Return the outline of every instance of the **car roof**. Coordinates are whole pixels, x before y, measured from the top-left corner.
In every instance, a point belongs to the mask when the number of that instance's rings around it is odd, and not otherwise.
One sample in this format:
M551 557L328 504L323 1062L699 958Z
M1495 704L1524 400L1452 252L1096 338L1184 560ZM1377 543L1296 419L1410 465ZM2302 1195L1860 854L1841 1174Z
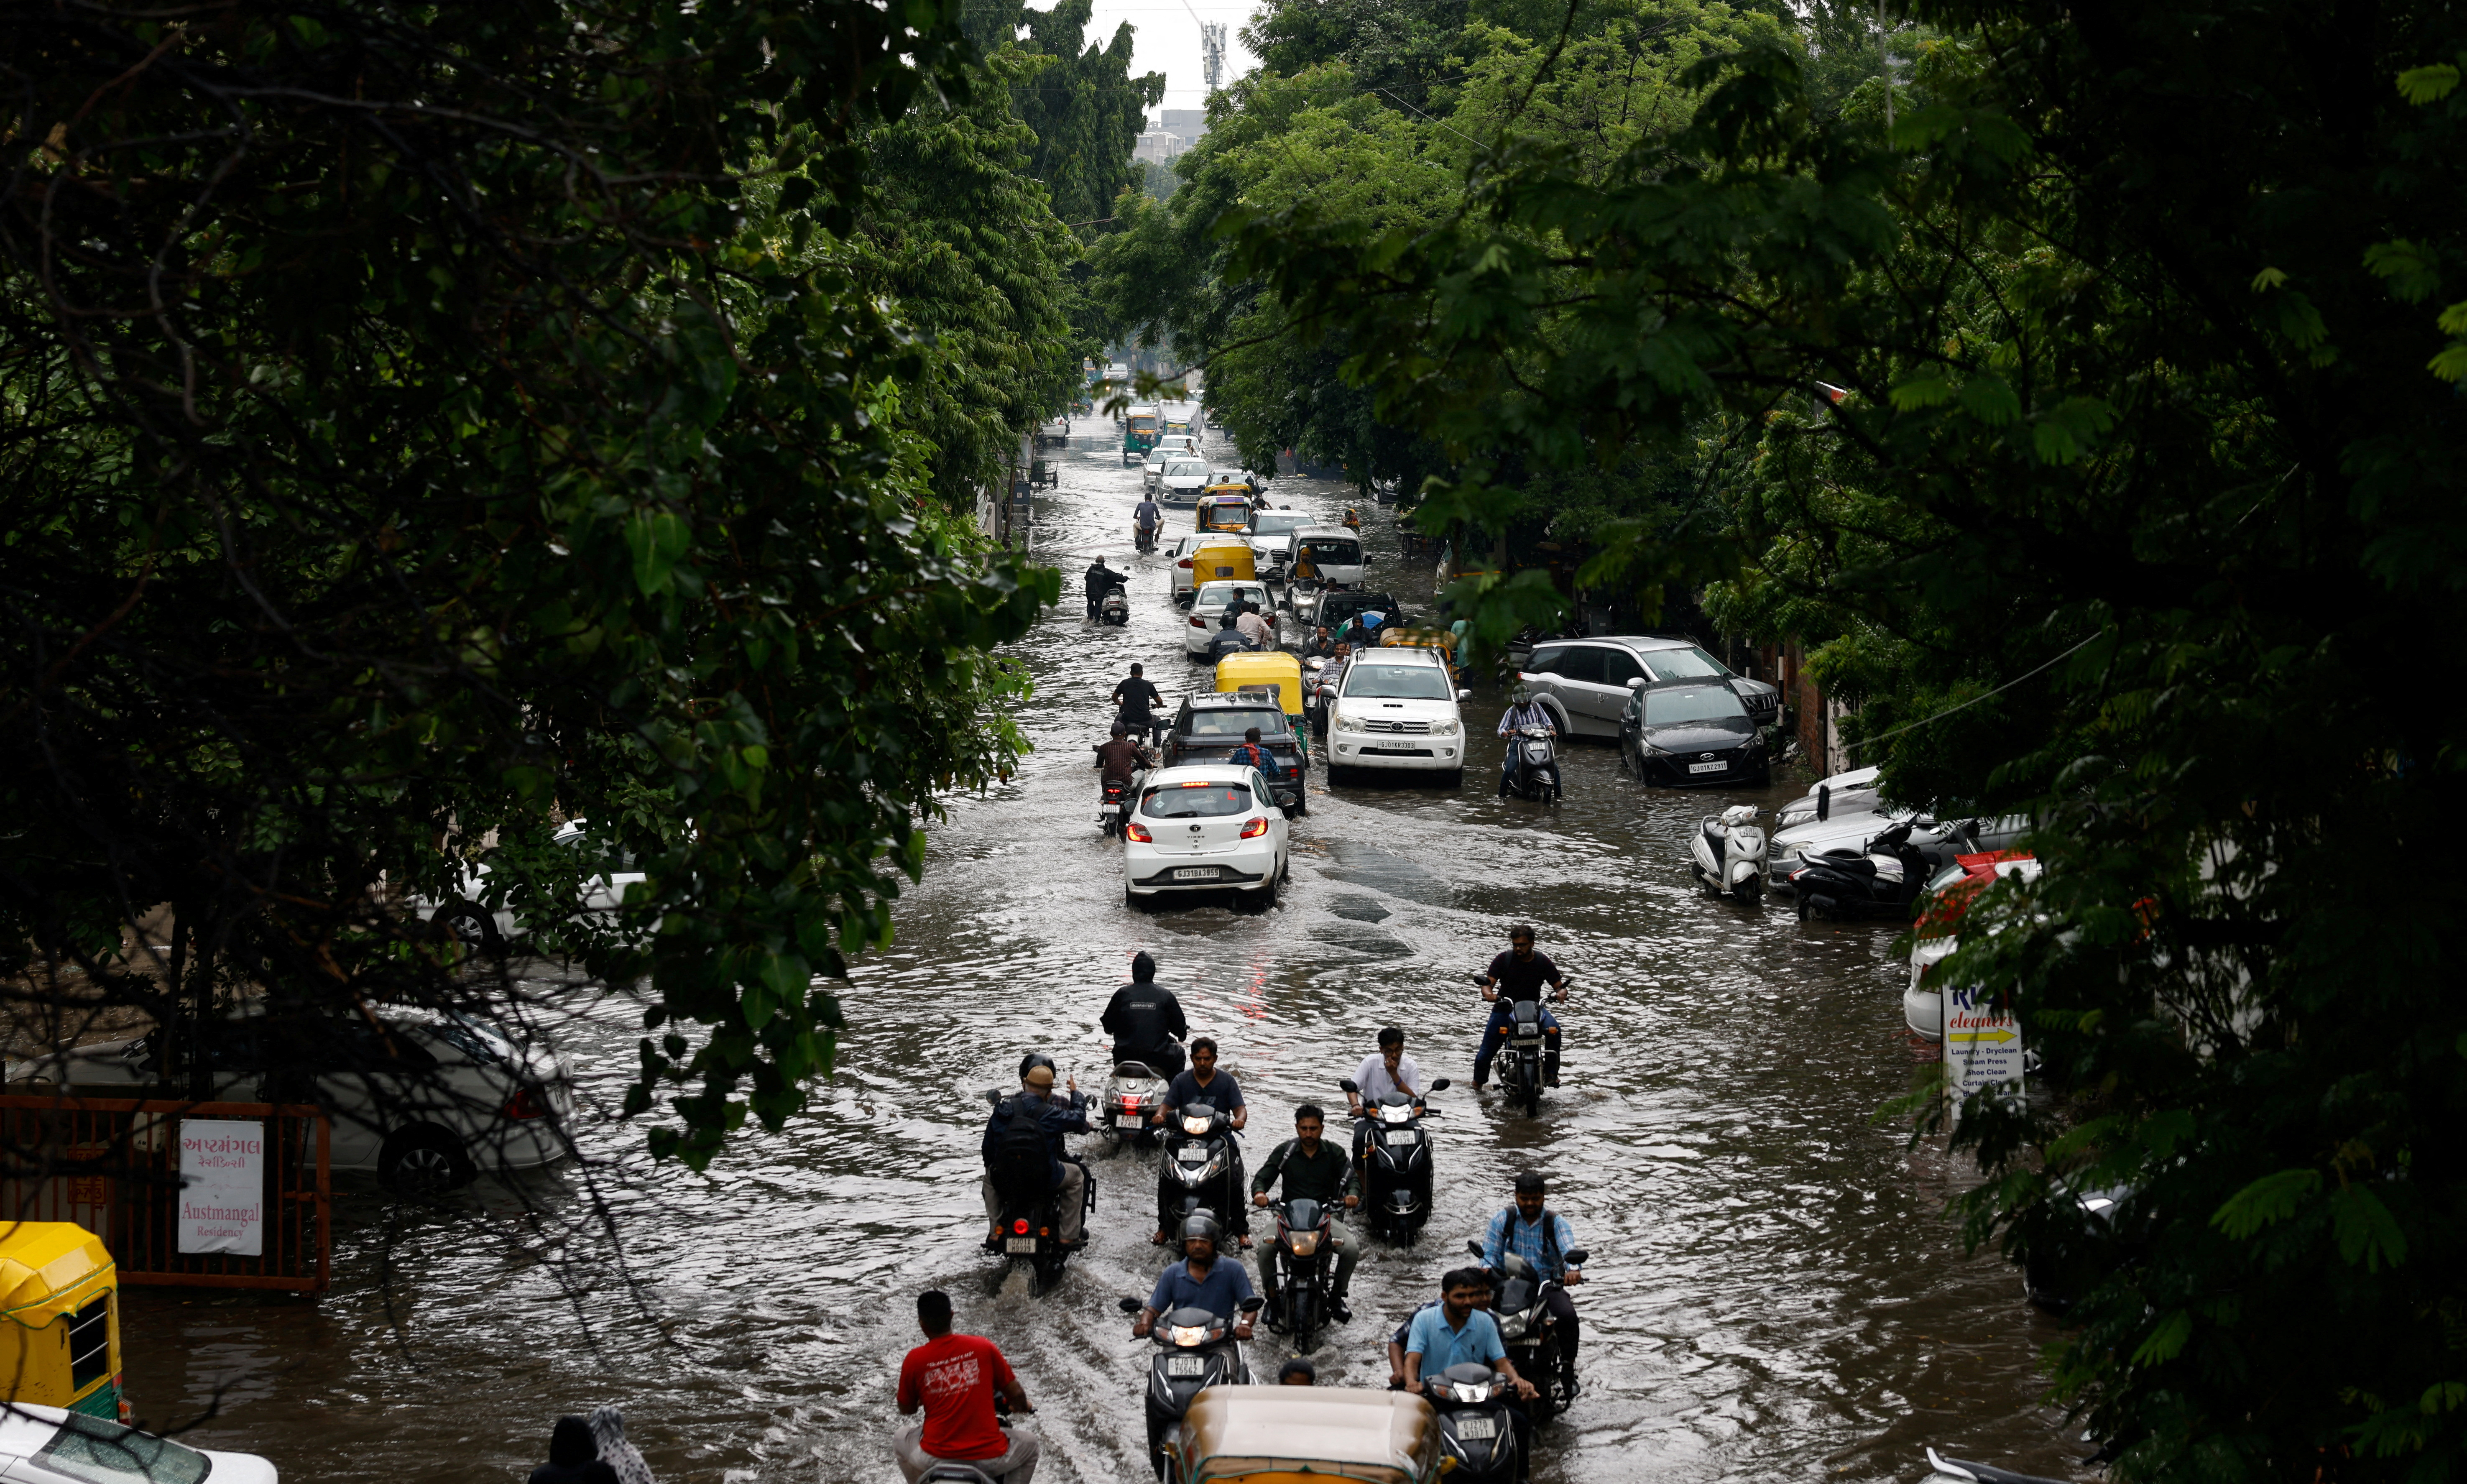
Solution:
M1188 703L1193 709L1277 709L1278 704L1273 696L1265 698L1254 695L1245 695L1237 691L1197 693L1188 698Z
M1700 647L1691 639L1659 636L1583 636L1537 641L1534 646L1538 649L1547 645L1586 642L1618 644L1639 652L1649 652Z
M1416 644L1397 646L1373 646L1357 651L1353 658L1353 663L1358 666L1374 662L1381 663L1397 663L1439 666L1442 661L1436 650Z
M1157 770L1147 775L1144 785L1149 789L1165 784L1190 782L1248 782L1256 769L1229 764L1188 764Z
M1298 533L1303 535L1334 536L1359 540L1359 533L1348 528L1331 525L1315 525L1302 528Z

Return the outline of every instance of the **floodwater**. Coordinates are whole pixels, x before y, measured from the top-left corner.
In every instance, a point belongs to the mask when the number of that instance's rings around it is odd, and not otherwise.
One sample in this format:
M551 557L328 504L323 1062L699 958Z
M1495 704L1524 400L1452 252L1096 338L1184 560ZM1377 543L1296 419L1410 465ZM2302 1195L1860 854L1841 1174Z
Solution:
M781 1135L742 1137L706 1177L647 1164L638 1129L599 1119L578 1131L586 1163L474 1196L456 1212L405 1214L357 1186L338 1205L334 1290L321 1301L131 1289L123 1318L131 1399L147 1422L174 1427L216 1408L191 1440L265 1453L293 1480L516 1480L541 1460L554 1417L614 1402L662 1480L891 1480L892 1387L921 1288L950 1290L963 1328L997 1339L1040 1409L1042 1484L1143 1477L1141 1389L1151 1348L1131 1340L1115 1298L1146 1292L1164 1260L1150 1245L1153 1176L1142 1156L1091 1154L1099 1194L1090 1248L1048 1297L999 1287L979 1240L977 1090L1007 1084L1023 1051L1043 1047L1089 1086L1104 1072L1097 1017L1133 952L1148 949L1254 1104L1248 1159L1256 1169L1299 1101L1328 1101L1383 1023L1403 1025L1425 1072L1459 1084L1435 1097L1438 1206L1419 1250L1372 1250L1356 1277L1353 1324L1330 1330L1317 1356L1324 1384L1383 1385L1383 1341L1530 1168L1593 1254L1581 1291L1588 1391L1538 1442L1537 1480L1916 1479L1924 1449L2068 1477L2084 1449L2042 1403L2035 1355L2059 1336L1994 1253L1965 1256L1942 1210L1966 1175L1877 1113L1933 1056L1904 1032L1890 928L1818 926L1701 896L1684 875L1686 832L1731 798L1641 790L1605 747L1571 749L1561 807L1495 799L1497 691L1469 705L1475 764L1460 790L1315 785L1283 906L1256 916L1213 904L1136 915L1123 906L1117 846L1097 830L1088 747L1110 718L1102 697L1135 661L1173 698L1208 679L1183 658L1163 557L1132 558L1127 531L1138 481L1099 419L1065 454L1060 487L1037 499L1032 550L1065 570L1065 601L1018 650L1036 677L1020 720L1038 750L1007 787L952 800L889 951L858 971L841 1068ZM1564 1085L1528 1119L1466 1087L1484 1008L1469 979L1523 919L1572 978ZM598 1106L613 1107L632 1062L638 1007L534 966L535 983L572 1012L558 1038ZM1128 628L1092 628L1080 620L1077 573L1100 551L1133 571ZM1375 581L1421 607L1429 568L1399 562L1387 509L1365 507ZM1279 480L1271 500L1336 516L1345 486ZM1282 1354L1262 1328L1254 1367Z

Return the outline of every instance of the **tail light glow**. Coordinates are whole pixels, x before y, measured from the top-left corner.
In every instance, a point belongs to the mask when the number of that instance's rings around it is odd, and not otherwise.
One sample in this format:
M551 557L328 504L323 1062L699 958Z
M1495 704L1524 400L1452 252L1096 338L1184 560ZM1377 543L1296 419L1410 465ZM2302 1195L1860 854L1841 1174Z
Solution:
M1125 838L1129 841L1141 843L1153 843L1153 836L1143 824L1133 821L1125 825Z
M1263 836L1268 832L1269 822L1265 817L1254 817L1243 824L1240 833L1240 839L1250 839Z
M514 1120L526 1120L549 1116L552 1111L545 1093L541 1089L526 1087L518 1090L503 1111L505 1117Z

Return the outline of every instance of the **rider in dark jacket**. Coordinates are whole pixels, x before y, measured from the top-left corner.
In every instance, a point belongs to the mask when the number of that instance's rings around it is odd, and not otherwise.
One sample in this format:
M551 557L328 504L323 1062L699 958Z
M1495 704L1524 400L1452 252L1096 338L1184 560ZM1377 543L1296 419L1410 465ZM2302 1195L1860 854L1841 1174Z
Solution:
M1112 1036L1115 1063L1133 1061L1143 1063L1168 1079L1180 1074L1187 1061L1179 1040L1188 1034L1188 1023L1175 994L1155 982L1156 961L1144 951L1133 958L1131 981L1118 989L1100 1018L1100 1027Z

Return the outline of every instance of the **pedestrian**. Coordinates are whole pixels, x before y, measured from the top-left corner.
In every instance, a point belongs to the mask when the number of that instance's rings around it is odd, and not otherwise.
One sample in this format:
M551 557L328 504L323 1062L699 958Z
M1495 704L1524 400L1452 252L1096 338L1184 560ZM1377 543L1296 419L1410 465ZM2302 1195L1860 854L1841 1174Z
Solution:
M894 1441L895 1460L909 1484L941 1461L967 1462L1000 1484L1030 1484L1039 1453L1038 1440L1014 1428L1007 1433L999 1422L993 1400L999 1390L1016 1415L1031 1415L1034 1409L1000 1349L985 1338L952 1333L952 1305L946 1293L932 1289L919 1294L917 1305L919 1326L927 1341L910 1350L903 1360L896 1390L896 1408L903 1417L924 1410L924 1422L900 1432Z
M531 1472L527 1484L621 1484L612 1467L599 1457L598 1447L587 1420L580 1416L570 1415L558 1418L553 1428L548 1462Z
M621 1484L655 1484L654 1477L639 1449L624 1438L622 1414L616 1406L603 1405L595 1408L589 1415L588 1422L600 1461L610 1466Z

